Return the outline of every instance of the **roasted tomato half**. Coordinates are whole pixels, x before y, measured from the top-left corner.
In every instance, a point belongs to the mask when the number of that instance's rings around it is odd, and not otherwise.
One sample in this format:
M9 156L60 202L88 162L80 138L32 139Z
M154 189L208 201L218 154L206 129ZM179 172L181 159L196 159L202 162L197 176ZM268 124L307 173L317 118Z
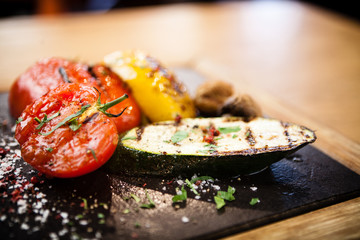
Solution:
M101 166L111 157L114 152L118 142L118 133L113 118L119 117L121 113L115 115L107 112L107 109L117 104L128 97L125 95L115 100L105 104L100 102L100 92L95 88L88 85L76 84L72 83L70 84L63 84L52 90L38 99L32 104L28 105L20 117L16 128L15 137L21 145L21 151L23 159L39 171L51 176L63 178L74 177L82 175L93 171Z
M27 71L18 77L12 86L9 93L9 106L11 115L16 118L20 115L27 105L31 103L52 89L60 85L61 84L70 82L75 83L92 84L95 86L96 82L95 80L88 71L88 66L80 63L74 62L59 58L49 58L37 62L34 66L30 67Z

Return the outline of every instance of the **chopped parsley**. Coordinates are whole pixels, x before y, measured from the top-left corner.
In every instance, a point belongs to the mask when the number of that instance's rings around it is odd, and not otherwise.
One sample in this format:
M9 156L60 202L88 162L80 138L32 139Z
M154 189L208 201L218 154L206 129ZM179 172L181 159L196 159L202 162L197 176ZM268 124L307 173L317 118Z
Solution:
M138 138L135 136L126 136L121 139L122 141L125 140L135 140Z
M193 183L191 183L187 178L185 181L187 185L194 193L194 194L199 195L199 194L196 190L193 185Z
M216 196L214 196L214 200L216 204L216 208L219 209L220 209L226 205L225 200L227 201L231 201L235 200L235 197L233 195L235 192L235 188L228 186L228 190L227 192L223 191L218 191Z
M76 131L80 128L82 124L79 124L77 119L74 119L70 122L69 127L72 131Z
M184 201L188 200L187 199L187 192L184 187L184 185L183 185L181 190L181 194L173 196L172 200L173 202L174 203Z
M105 217L104 214L100 213L98 213L97 216L99 218L104 218Z
M219 127L218 129L220 133L225 134L229 133L236 132L240 131L242 129L238 126L234 126L230 127Z
M140 207L142 208L146 208L150 209L148 208L153 208L155 207L155 203L154 202L150 197L146 189L145 189L147 200L148 198L149 203L147 204L141 204Z
M131 193L130 195L138 204L140 202L140 198L134 194Z
M253 206L254 205L260 202L259 198L252 198L250 202L248 203Z
M23 121L23 118L19 117L16 121L16 125L17 124Z
M228 190L227 192L223 191L219 191L217 192L217 196L223 199L228 201L232 201L236 199L235 198L233 195L235 192L235 188L234 188L230 186L228 186Z
M192 181L189 182L194 183L197 181L210 180L214 181L214 178L213 178L209 176L199 176L201 177L197 177L190 180Z
M235 133L232 137L233 139L239 136L236 134Z
M126 214L130 213L130 208L129 210L128 208L124 210L123 213Z
M54 149L50 147L45 149L45 150L49 152L52 152L53 150Z
M218 196L214 196L214 200L216 204L216 208L219 209L220 209L225 206L225 202L224 199Z
M177 143L183 140L188 137L188 133L185 131L178 131L171 137L171 141L174 143Z

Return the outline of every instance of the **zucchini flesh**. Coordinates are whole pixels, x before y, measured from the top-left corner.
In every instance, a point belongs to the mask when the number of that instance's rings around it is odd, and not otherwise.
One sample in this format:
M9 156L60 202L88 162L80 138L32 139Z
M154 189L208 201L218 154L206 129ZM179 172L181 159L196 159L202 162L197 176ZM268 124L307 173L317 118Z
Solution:
M272 119L262 118L256 118L248 122L238 117L221 117L219 118L192 118L184 119L179 123L172 121L161 122L133 129L126 133L120 142L117 152L109 162L108 167L112 172L119 172L130 174L169 175L198 173L205 174L235 176L235 175L252 173L260 170L283 158L287 155L316 140L315 132L305 127ZM213 138L211 142L204 142L204 136L208 135L211 127L219 131Z

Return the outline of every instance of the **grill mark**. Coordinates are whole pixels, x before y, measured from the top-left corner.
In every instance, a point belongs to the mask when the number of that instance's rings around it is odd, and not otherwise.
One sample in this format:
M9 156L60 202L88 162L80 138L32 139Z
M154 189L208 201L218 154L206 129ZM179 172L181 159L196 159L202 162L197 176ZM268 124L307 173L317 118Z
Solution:
M252 134L252 130L248 127L245 134L246 137L245 138L250 146L254 146L256 143L256 141L253 135Z
M144 127L139 127L141 128L136 129L136 133L137 137L136 140L139 141L141 140L143 132L144 132Z
M285 135L289 144L289 146L290 148L293 144L293 142L288 131L288 126L289 128L290 124L282 121L280 121L281 125L284 129L284 130L283 134Z
M86 118L83 122L83 124L85 124L92 121L96 119L96 118L99 114L99 112L97 112L95 113L89 117Z

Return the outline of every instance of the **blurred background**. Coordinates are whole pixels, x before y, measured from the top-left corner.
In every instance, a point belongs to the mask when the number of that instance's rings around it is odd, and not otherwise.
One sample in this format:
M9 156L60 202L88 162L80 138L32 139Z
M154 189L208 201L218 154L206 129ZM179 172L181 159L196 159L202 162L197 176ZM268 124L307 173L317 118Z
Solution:
M22 15L45 14L49 15L70 12L99 11L108 11L112 9L123 8L130 8L142 6L146 6L166 4L170 4L188 2L218 2L220 1L204 0L200 1L182 0L104 0L0 0L1 7L0 10L0 17L3 18ZM308 0L301 0L301 1L336 13L352 19L358 21L360 20L360 14L355 4L358 1L348 1ZM256 2L260 0L252 0Z

